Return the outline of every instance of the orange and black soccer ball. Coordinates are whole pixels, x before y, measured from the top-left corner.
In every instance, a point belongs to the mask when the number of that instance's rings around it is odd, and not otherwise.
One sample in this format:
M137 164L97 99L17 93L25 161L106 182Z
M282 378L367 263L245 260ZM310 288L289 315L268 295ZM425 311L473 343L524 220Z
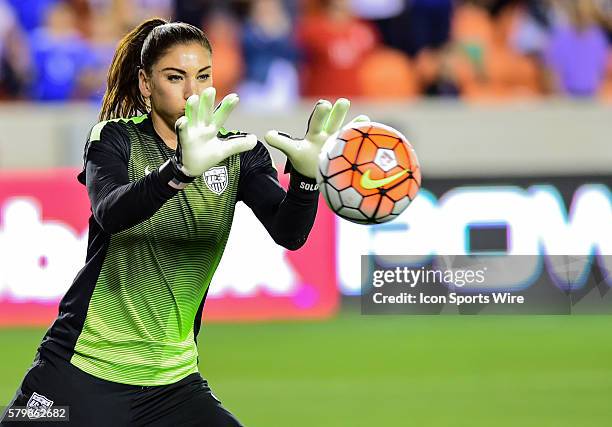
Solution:
M350 124L341 130L335 142L324 147L320 156L317 178L320 190L329 207L340 217L359 224L370 224L383 223L394 219L407 208L416 195L421 185L421 171L416 154L412 146L400 132L388 126L374 122L361 122Z

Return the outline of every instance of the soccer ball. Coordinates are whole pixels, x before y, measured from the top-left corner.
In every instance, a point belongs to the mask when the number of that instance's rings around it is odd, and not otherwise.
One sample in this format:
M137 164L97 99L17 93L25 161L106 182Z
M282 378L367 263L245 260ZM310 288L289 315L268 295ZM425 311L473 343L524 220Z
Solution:
M394 219L407 208L416 195L421 185L421 170L413 147L401 133L391 127L375 122L361 122L350 124L341 130L336 140L331 144L326 144L320 154L317 178L320 191L331 210L344 219L361 224L370 224L383 223Z

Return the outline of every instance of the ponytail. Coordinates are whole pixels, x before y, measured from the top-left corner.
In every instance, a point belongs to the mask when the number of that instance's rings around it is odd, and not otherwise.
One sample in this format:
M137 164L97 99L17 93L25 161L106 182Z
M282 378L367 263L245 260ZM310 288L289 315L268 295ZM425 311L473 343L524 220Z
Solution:
M142 67L141 60L141 53L144 42L154 28L167 23L164 19L154 18L145 21L125 36L119 43L108 72L107 88L103 98L102 107L99 117L101 121L122 117L128 117L146 112L146 102L140 93L139 86L138 70Z

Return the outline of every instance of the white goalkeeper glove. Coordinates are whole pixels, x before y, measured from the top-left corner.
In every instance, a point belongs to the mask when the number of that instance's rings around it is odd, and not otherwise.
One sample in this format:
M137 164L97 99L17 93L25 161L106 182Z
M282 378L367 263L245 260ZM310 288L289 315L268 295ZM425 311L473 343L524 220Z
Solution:
M316 178L320 153L326 143L332 144L336 139L344 121L350 106L349 100L340 97L333 106L326 100L319 100L315 106L308 122L307 132L303 139L296 139L272 129L265 136L266 142L282 151L287 157L294 169L302 175L309 178ZM370 120L367 116L361 115L352 120L351 123Z
M185 115L177 120L175 126L178 141L176 155L177 166L186 176L193 177L201 175L207 170L232 155L249 150L255 147L257 143L257 136L250 134L230 137L221 139L217 137L219 130L240 100L236 94L228 94L213 111L216 91L213 87L209 87L199 95L193 95L188 98L185 109Z

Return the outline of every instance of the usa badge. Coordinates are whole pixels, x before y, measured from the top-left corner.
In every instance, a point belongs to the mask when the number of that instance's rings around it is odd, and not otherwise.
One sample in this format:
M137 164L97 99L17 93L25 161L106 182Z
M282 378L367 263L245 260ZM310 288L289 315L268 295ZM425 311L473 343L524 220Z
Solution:
M218 195L223 193L227 187L228 183L228 174L226 166L217 166L211 168L204 173L203 177L206 184L209 189L214 193Z
M26 405L28 417L31 419L35 419L39 418L44 417L49 409L53 405L53 401L44 396L34 392L29 399Z

